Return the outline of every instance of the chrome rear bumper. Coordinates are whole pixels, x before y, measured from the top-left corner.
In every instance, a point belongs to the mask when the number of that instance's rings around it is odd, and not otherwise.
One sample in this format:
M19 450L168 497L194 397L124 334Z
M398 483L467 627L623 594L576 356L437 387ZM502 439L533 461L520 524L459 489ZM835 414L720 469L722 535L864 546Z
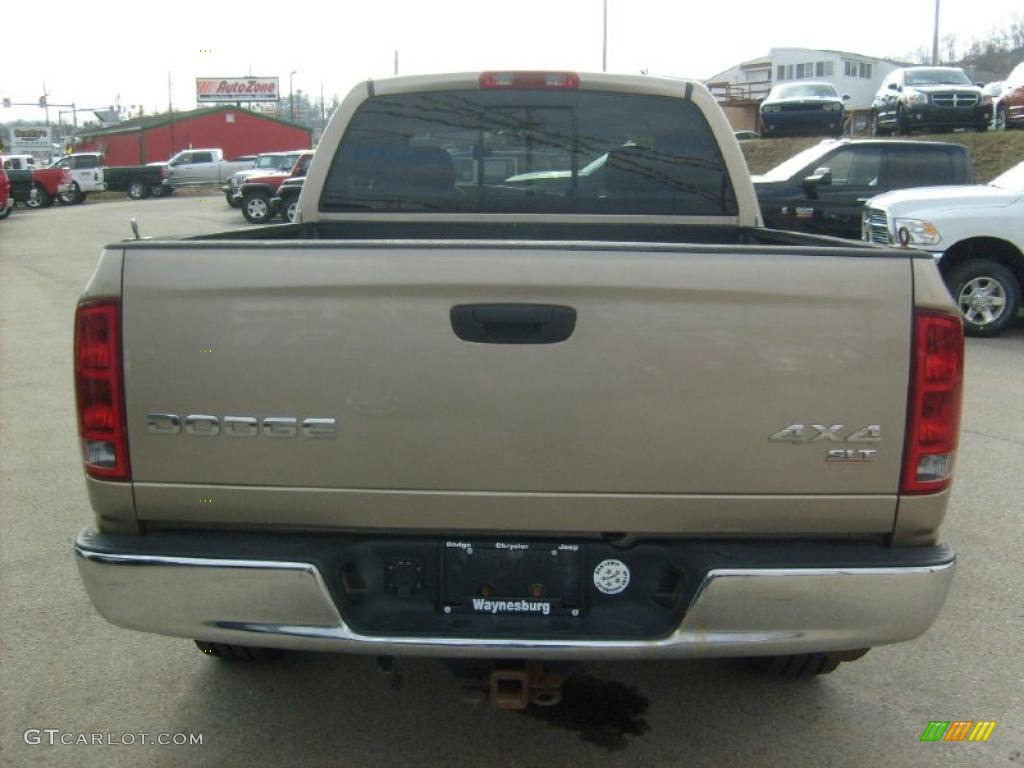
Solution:
M85 534L75 544L79 572L97 612L116 625L137 630L224 643L303 650L410 656L567 659L694 658L772 655L862 648L913 639L927 630L943 605L955 568L955 559L928 566L716 569L707 573L679 627L665 638L638 640L553 640L365 635L347 626L317 566L307 562L119 553L92 548Z

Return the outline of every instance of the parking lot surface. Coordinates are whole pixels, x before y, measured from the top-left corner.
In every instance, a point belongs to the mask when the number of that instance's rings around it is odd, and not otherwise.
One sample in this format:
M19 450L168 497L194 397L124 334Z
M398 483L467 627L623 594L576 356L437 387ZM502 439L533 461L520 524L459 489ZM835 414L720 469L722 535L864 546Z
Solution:
M594 664L567 688L563 706L519 714L464 702L446 671L433 660L400 660L401 685L396 690L369 658L295 653L265 667L238 666L203 657L189 641L115 629L94 612L79 582L71 550L71 538L91 520L76 445L71 363L72 308L104 244L129 236L128 218L138 217L143 236L185 235L248 225L217 196L101 203L15 214L0 224L0 506L0 762L5 765L131 766L166 765L253 766L656 766L847 766L1024 765L1024 665L1021 660L1024 582L1021 505L1024 494L1024 322L994 340L969 340L966 395L958 472L946 534L960 552L959 570L944 611L933 629L918 641L880 649L822 679L794 682L761 677L729 661ZM922 743L919 737L932 720L995 720L998 724L987 743ZM202 745L142 744L138 735L201 735ZM44 730L58 730L53 746Z

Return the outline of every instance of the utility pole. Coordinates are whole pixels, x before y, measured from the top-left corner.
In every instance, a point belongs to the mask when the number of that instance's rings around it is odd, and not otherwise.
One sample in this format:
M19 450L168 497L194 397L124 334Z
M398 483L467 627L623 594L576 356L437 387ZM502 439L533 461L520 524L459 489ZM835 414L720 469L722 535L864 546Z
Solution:
M42 84L43 94L40 100L40 106L44 108L45 112L45 123L48 128L50 124L49 117L49 105L48 98L49 94L46 88L45 80Z
M936 0L935 5L935 13L933 39L932 63L933 67L939 64L939 29L940 7L940 0Z
M289 75L289 91L290 113L290 118L294 123L295 117L294 95L293 84L293 76L298 72L297 71L291 71Z
M321 79L320 84L320 101L321 123L321 134L325 130L326 118L325 106L324 89L323 82Z
M398 76L399 72L399 52L397 48L394 52L394 75Z
M170 118L170 124L171 152L172 156L176 152L175 145L173 108L172 87L172 75L170 71L168 73L168 110ZM144 157L141 162L147 162Z
M603 38L602 61L602 72L607 72L607 26L608 28L607 19L607 0L603 0Z

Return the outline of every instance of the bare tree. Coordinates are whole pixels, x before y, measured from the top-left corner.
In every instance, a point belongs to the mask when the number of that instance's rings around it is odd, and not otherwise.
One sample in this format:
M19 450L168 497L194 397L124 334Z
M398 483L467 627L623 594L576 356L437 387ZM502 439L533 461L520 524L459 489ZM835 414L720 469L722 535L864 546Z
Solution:
M958 60L956 53L956 34L947 34L942 39L942 46L945 51L944 60L950 64L955 64Z
M1024 20L1020 17L1016 17L1014 22L1010 24L1005 34L1008 48L1016 52L1024 51Z

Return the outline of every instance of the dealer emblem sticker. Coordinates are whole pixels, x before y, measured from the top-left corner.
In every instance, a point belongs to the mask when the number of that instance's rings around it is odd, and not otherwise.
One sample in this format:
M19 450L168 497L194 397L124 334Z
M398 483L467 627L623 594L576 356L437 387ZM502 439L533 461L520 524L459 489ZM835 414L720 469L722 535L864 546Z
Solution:
M630 581L630 570L622 561L615 559L606 559L595 568L593 578L595 587L604 594L613 595L622 593L627 587Z

